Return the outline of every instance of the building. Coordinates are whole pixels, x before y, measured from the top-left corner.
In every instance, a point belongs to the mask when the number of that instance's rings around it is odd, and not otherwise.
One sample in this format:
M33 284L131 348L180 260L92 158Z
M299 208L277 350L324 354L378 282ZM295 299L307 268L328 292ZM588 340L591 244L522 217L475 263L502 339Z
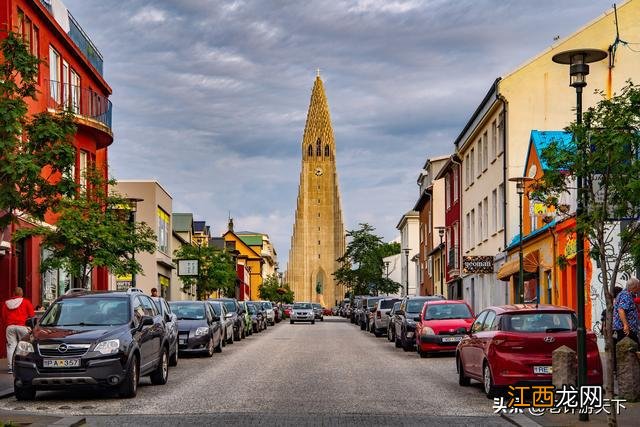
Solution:
M401 259L404 255L399 253L397 254L391 255L383 258L384 268L383 273L385 277L397 283L402 283L402 278ZM398 295L401 292L400 288L397 293Z
M180 249L184 245L191 245L194 233L193 220L193 213L173 213L171 222L172 234L171 247L174 253ZM171 274L171 283L174 286L170 286L167 299L172 301L181 300L192 300L196 298L196 290L194 285L185 288L178 275L177 268L173 268ZM177 267L175 263L174 261L174 267Z
M404 214L396 226L396 229L400 231L401 243L401 273L402 281L401 295L417 295L419 290L419 283L415 266L412 268L410 260L419 254L419 240L420 236L419 221L419 215L417 211L411 210Z
M419 288L418 295L424 295L445 294L441 282L440 274L434 276L434 268L432 251L441 244L439 232L435 227L445 226L445 206L444 179L434 179L449 158L449 155L427 159L417 181L419 188L419 198L414 208L419 214L419 248L417 260L417 280ZM434 286L436 280L441 286ZM443 255L445 251L440 251L439 256ZM444 262L438 260L439 265Z
M206 225L206 221L193 221L193 228L192 243L197 246L204 247L208 246L211 238L211 233L210 226Z
M102 73L103 60L100 52L68 10L58 1L6 0L0 10L0 39L5 38L7 29L21 34L34 55L40 58L38 96L35 101L28 100L28 114L60 111L67 108L73 112L77 131L71 140L77 152L73 172L77 183L81 185L85 182L87 167L94 166L107 174L108 162L107 150L114 140L111 125L112 106L109 97L111 90ZM41 260L47 256L47 249L40 247L40 238L28 238L12 243L12 236L16 229L33 226L34 221L24 215L18 222L0 231L4 249L0 251L0 298L4 300L10 296L13 288L19 286L33 303L47 305L71 287L75 287L74 278L62 269L40 273ZM97 268L93 272L88 285L93 289L103 290L109 287L109 276L107 269ZM55 223L55 216L49 213L44 220L51 225ZM1 335L0 352L4 353L4 334Z
M223 234L224 246L225 250L233 254L236 260L236 272L238 284L238 289L236 293L239 299L244 300L248 299L255 300L259 300L259 289L263 282L263 266L265 262L261 254L245 243L241 237L234 232L233 219L229 219L228 230ZM247 285L249 289L246 289Z
M174 267L172 257L173 253L172 240L172 197L156 180L120 180L114 190L126 197L137 201L137 207L134 221L147 224L156 233L157 245L154 253L135 253L135 258L142 265L143 272L130 278L123 278L121 288L126 287L129 283L149 295L152 288L157 288L161 296L166 298L179 291L171 287L182 287L177 283L172 281Z
M318 74L313 87L301 147L302 161L296 211L286 276L286 280L290 285L297 300L318 302L324 306L333 306L345 296L344 286L335 283L333 274L340 266L336 260L344 254L345 246L345 234L342 216L336 161L336 146L330 117L329 108L322 81Z
M262 274L263 280L270 276L278 273L278 268L277 253L270 239L268 234L246 231L241 231L236 233L244 243L250 246L255 251L261 255L264 261L262 269Z

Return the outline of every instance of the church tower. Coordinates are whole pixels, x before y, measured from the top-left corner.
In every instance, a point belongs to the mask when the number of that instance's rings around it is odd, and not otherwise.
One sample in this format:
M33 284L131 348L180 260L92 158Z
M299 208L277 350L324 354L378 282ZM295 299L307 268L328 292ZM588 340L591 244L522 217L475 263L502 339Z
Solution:
M344 287L336 284L333 275L340 264L335 260L345 253L345 236L336 166L336 148L327 99L324 90L323 83L318 72L314 83L301 146L302 165L298 192L297 205L287 268L286 279L294 292L296 301L306 301L317 302L326 307L331 307L344 298L345 291Z

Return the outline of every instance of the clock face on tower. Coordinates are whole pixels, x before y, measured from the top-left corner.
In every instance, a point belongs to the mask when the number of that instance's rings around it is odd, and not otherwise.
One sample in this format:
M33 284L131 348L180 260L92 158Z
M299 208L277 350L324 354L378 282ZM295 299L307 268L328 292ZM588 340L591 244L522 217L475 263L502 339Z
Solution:
M319 167L315 169L315 174L316 176L320 176L324 173L323 172L322 168Z

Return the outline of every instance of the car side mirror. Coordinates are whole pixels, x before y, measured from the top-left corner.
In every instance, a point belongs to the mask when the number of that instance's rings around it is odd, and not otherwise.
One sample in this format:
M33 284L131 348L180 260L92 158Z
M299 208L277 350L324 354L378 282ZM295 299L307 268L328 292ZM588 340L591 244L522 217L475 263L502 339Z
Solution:
M400 315L404 315L404 311L402 310L398 310L393 314Z
M230 312L226 314L225 317L226 318L228 319L233 317L233 313L231 312Z
M212 317L212 321L214 321L215 322L220 321L220 316L214 315Z
M420 322L421 320L420 316L417 316L412 319L416 322Z
M28 318L25 323L26 326L32 329L37 325L37 321L38 321L37 317L30 317L32 318Z
M173 320L171 315L169 313L165 313L164 318L165 322L169 323L170 322Z
M149 316L143 316L140 323L140 328L141 328L145 326L151 326L154 324L154 320L153 317Z

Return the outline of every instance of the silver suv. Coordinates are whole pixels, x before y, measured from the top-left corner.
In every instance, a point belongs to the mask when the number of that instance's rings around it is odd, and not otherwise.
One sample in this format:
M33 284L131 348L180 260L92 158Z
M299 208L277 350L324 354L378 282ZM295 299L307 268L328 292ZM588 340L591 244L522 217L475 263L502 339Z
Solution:
M292 307L290 318L290 323L299 322L303 321L306 322L311 322L311 324L315 324L315 315L313 307L311 303L305 302L295 302Z
M389 313L393 307L395 303L401 301L400 298L387 298L379 300L376 304L373 314L373 321L369 330L373 333L378 337L386 333L389 325Z

